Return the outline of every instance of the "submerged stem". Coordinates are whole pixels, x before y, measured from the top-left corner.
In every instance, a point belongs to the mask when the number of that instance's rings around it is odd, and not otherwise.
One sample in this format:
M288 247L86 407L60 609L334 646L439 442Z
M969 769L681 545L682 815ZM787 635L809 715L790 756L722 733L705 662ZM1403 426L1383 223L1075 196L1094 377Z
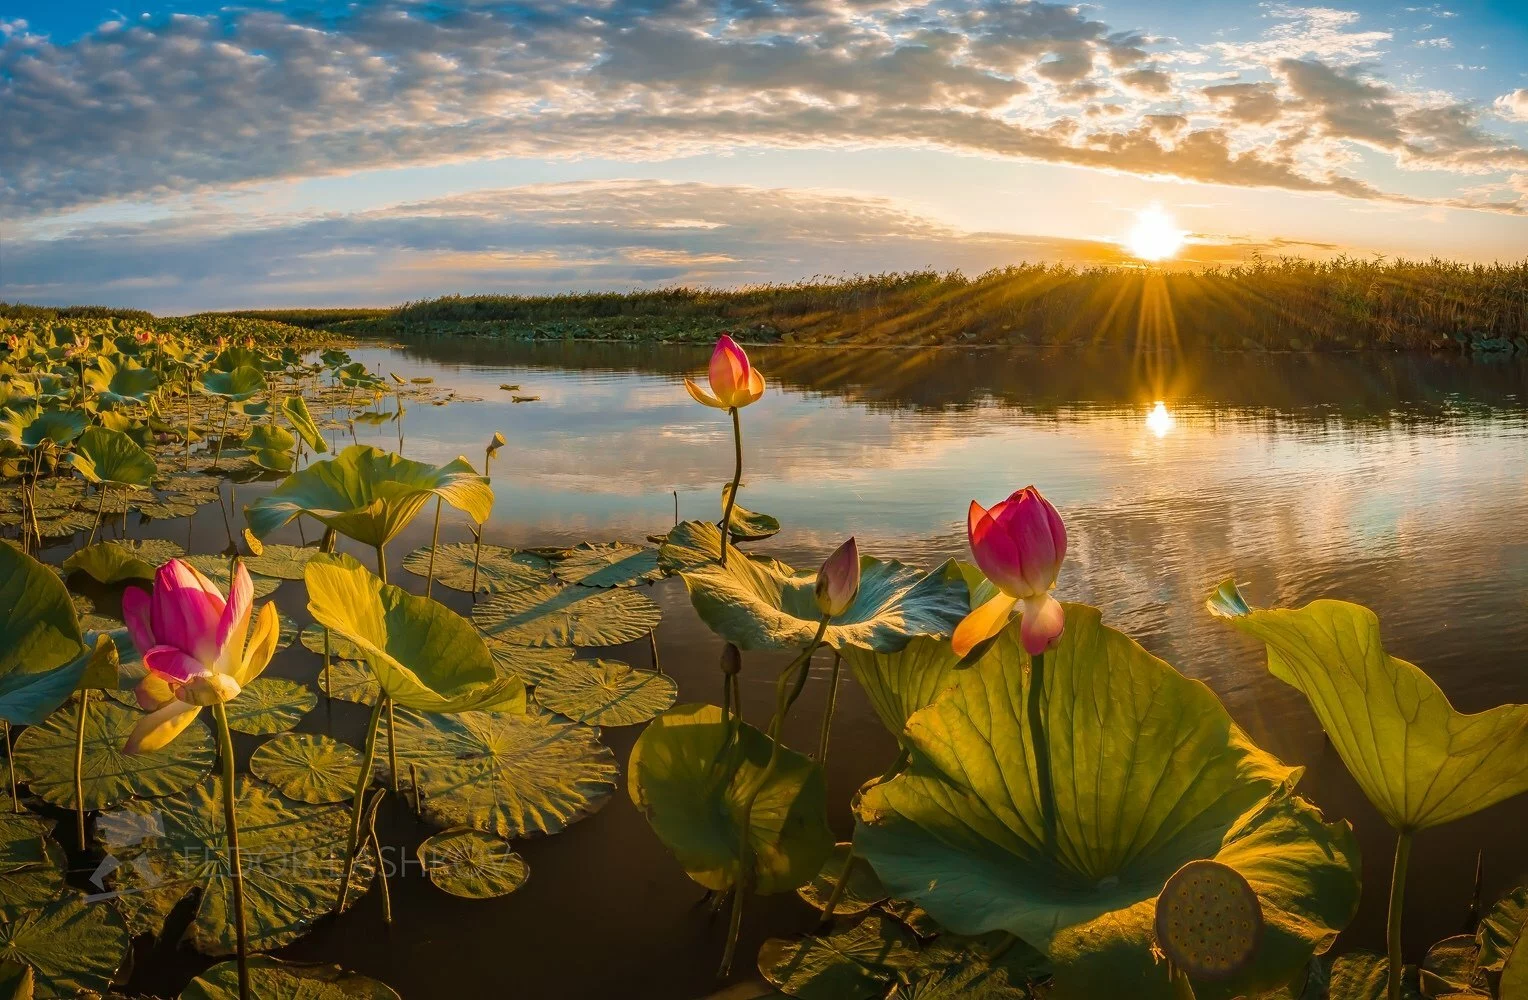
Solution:
M244 891L236 812L236 777L234 753L224 705L219 702L212 707L217 729L223 768L223 791L226 833L229 852L235 922L240 1000L250 1000L248 965L248 937L244 901Z
M831 729L836 703L842 659L840 653L835 649L826 706L821 729L816 760L825 767L827 759Z
M380 696L374 705L367 729L362 762L353 798L351 824L344 867L336 909L336 913L342 912L346 904L360 837L365 791L369 786L376 753L376 743L384 702Z
M100 492L100 498L93 525L92 531L87 542L87 547L94 544L101 522L104 511L104 507L107 496L107 489L104 483L97 485Z
M79 692L79 707L78 712L74 767L74 779L76 806L77 840L82 852L89 849L86 840L82 774L84 747L84 734L87 721L87 711L89 695L89 688L82 688Z
M720 565L726 566L730 535L730 520L735 503L742 473L743 451L739 409L733 406L729 411L732 420L735 449L735 470L724 506L723 514L719 526L721 535L720 548Z
M1045 729L1044 682L1044 653L1031 655L1031 674L1027 702L1027 716L1030 741L1035 756L1036 780L1046 848L1054 848L1056 840L1056 808L1048 746Z
M1387 928L1388 964L1387 1000L1400 1000L1402 993L1402 980L1404 968L1401 936L1405 886L1412 838L1411 831L1402 830L1398 833L1390 891Z

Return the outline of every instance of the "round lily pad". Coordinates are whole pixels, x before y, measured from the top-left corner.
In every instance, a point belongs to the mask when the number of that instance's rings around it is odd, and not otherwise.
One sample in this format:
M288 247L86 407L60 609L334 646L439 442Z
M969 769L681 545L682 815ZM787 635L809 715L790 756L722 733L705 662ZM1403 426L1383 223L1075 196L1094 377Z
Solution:
M244 560L249 571L253 574L285 580L302 580L307 560L318 552L318 548L293 546L285 544L265 543L261 555L248 557Z
M507 841L475 829L464 828L446 831L428 838L419 846L419 858L432 883L449 894L465 898L484 899L507 895L522 886L530 874L525 860L514 852Z
M583 542L571 549L555 564L554 573L564 582L599 588L629 587L661 579L665 573L658 563L658 548L616 541L605 543Z
M179 792L203 778L216 762L212 735L205 725L193 723L161 750L135 755L124 754L122 748L144 713L110 699L91 698L87 707L82 775L83 799L86 810L110 809L136 795L144 797L164 796ZM38 797L55 806L72 809L75 805L74 770L78 709L72 701L53 713L44 724L27 728L15 741L15 763L18 779L26 782Z
M822 937L810 936L798 940L767 939L758 953L758 969L765 979L785 993L800 1000L869 1000L886 995L899 971L910 967L917 961L917 943L897 922L872 915L842 933Z
M361 659L363 654L356 645L336 632L329 631L330 655L335 659ZM301 630L300 639L305 648L322 656L325 649L325 629L317 623L310 623Z
M605 590L552 584L501 593L476 606L472 613L474 623L486 634L506 642L529 646L602 646L615 645L640 638L660 624L661 612L657 605L644 595L627 588Z
M549 561L544 556L500 546L484 544L479 557L476 588L478 592L497 592L548 583L552 575ZM453 543L439 546L435 553L434 582L449 588L469 592L473 590L473 569L476 547L474 543ZM428 576L431 550L426 545L408 554L402 563L406 570L421 577Z
M324 735L287 733L277 736L261 745L251 756L249 767L252 774L273 786L288 798L307 803L320 804L350 801L359 776L361 753L353 747Z
M850 870L848 884L833 911L833 916L850 916L864 912L886 898L886 892L868 862L861 858L856 857ZM844 872L852 845L845 842L836 845L817 876L796 890L799 897L818 910L825 909Z
M609 660L575 661L565 664L536 686L536 699L543 707L581 723L600 726L625 726L646 722L673 706L677 697L677 685L671 677L650 670L634 668L624 662Z
M184 557L185 561L189 563L215 583L226 596L230 582L230 558L215 554L198 554ZM281 584L281 580L256 574L250 571L254 599L262 599L271 595Z
M132 943L123 920L111 906L87 902L77 893L69 892L37 908L21 910L0 909L0 962L25 964L34 970L34 993L28 994L40 998L106 994Z
M196 513L197 506L173 496L168 496L157 500L151 500L138 504L135 508L142 517L157 520L165 520L191 516Z
M286 679L261 677L245 686L237 698L227 704L226 709L229 729L251 735L268 735L290 731L317 703L317 695L306 686Z
M417 770L421 813L427 821L446 828L468 827L509 839L554 834L603 807L615 789L619 767L611 750L600 743L593 729L547 716L468 712L452 715L433 715L404 710L396 713L399 784L411 786ZM385 781L389 763L379 754L379 769Z
M543 648L522 646L506 643L490 638L487 645L493 657L495 668L502 674L513 674L529 685L538 685L553 675L564 665L572 661L576 652L570 647L551 647Z
M276 646L278 652L287 648L296 640L299 634L299 627L295 621L283 612L278 611L278 618L279 628Z
M290 963L263 956L251 956L248 962L249 987L252 1000L401 1000L396 992L381 982L358 974L345 972L336 966ZM240 995L237 961L227 961L214 966L192 981L181 994L179 1000L238 1000Z
M364 661L335 659L327 671L320 667L318 682L320 689L328 696L335 699L369 706L374 705L381 692L380 684L368 665Z

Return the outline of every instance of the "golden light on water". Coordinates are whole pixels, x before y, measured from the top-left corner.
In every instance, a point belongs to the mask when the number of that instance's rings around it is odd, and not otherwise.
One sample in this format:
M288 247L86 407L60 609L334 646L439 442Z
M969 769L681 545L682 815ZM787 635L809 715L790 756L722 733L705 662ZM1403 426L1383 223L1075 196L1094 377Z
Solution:
M1156 401L1153 405L1146 418L1146 428L1159 439L1164 437L1176 427L1176 419L1168 410L1163 401Z
M1135 223L1125 240L1125 245L1135 257L1148 261L1158 261L1176 256L1183 246L1187 233L1177 227L1176 221L1159 206L1153 205L1141 210L1137 215Z

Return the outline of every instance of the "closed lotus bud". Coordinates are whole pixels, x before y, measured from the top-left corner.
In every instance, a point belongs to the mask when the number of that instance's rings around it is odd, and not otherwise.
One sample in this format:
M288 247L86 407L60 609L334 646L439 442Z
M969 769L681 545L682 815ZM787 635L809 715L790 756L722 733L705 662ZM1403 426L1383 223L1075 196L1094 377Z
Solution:
M853 605L860 586L860 562L855 538L851 537L838 548L824 563L819 573L816 585L816 603L823 616L831 618L841 615Z
M742 667L740 648L729 642L724 647L721 658L720 665L723 673L730 676L738 674Z

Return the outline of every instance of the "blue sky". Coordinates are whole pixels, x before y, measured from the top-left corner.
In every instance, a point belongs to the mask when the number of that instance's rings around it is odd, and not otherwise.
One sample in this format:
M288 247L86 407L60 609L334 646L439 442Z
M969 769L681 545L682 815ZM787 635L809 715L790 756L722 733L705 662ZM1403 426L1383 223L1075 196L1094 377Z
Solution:
M112 302L169 310L291 304L380 304L445 292L536 292L688 282L730 285L922 266L979 270L1022 260L1113 261L1138 214L1156 205L1189 235L1187 261L1227 264L1259 252L1521 260L1528 246L1528 11L1504 3L1310 6L1270 3L1064 5L1006 0L524 0L518 3L388 0L341 4L65 3L11 0L0 19L0 236L0 299Z

